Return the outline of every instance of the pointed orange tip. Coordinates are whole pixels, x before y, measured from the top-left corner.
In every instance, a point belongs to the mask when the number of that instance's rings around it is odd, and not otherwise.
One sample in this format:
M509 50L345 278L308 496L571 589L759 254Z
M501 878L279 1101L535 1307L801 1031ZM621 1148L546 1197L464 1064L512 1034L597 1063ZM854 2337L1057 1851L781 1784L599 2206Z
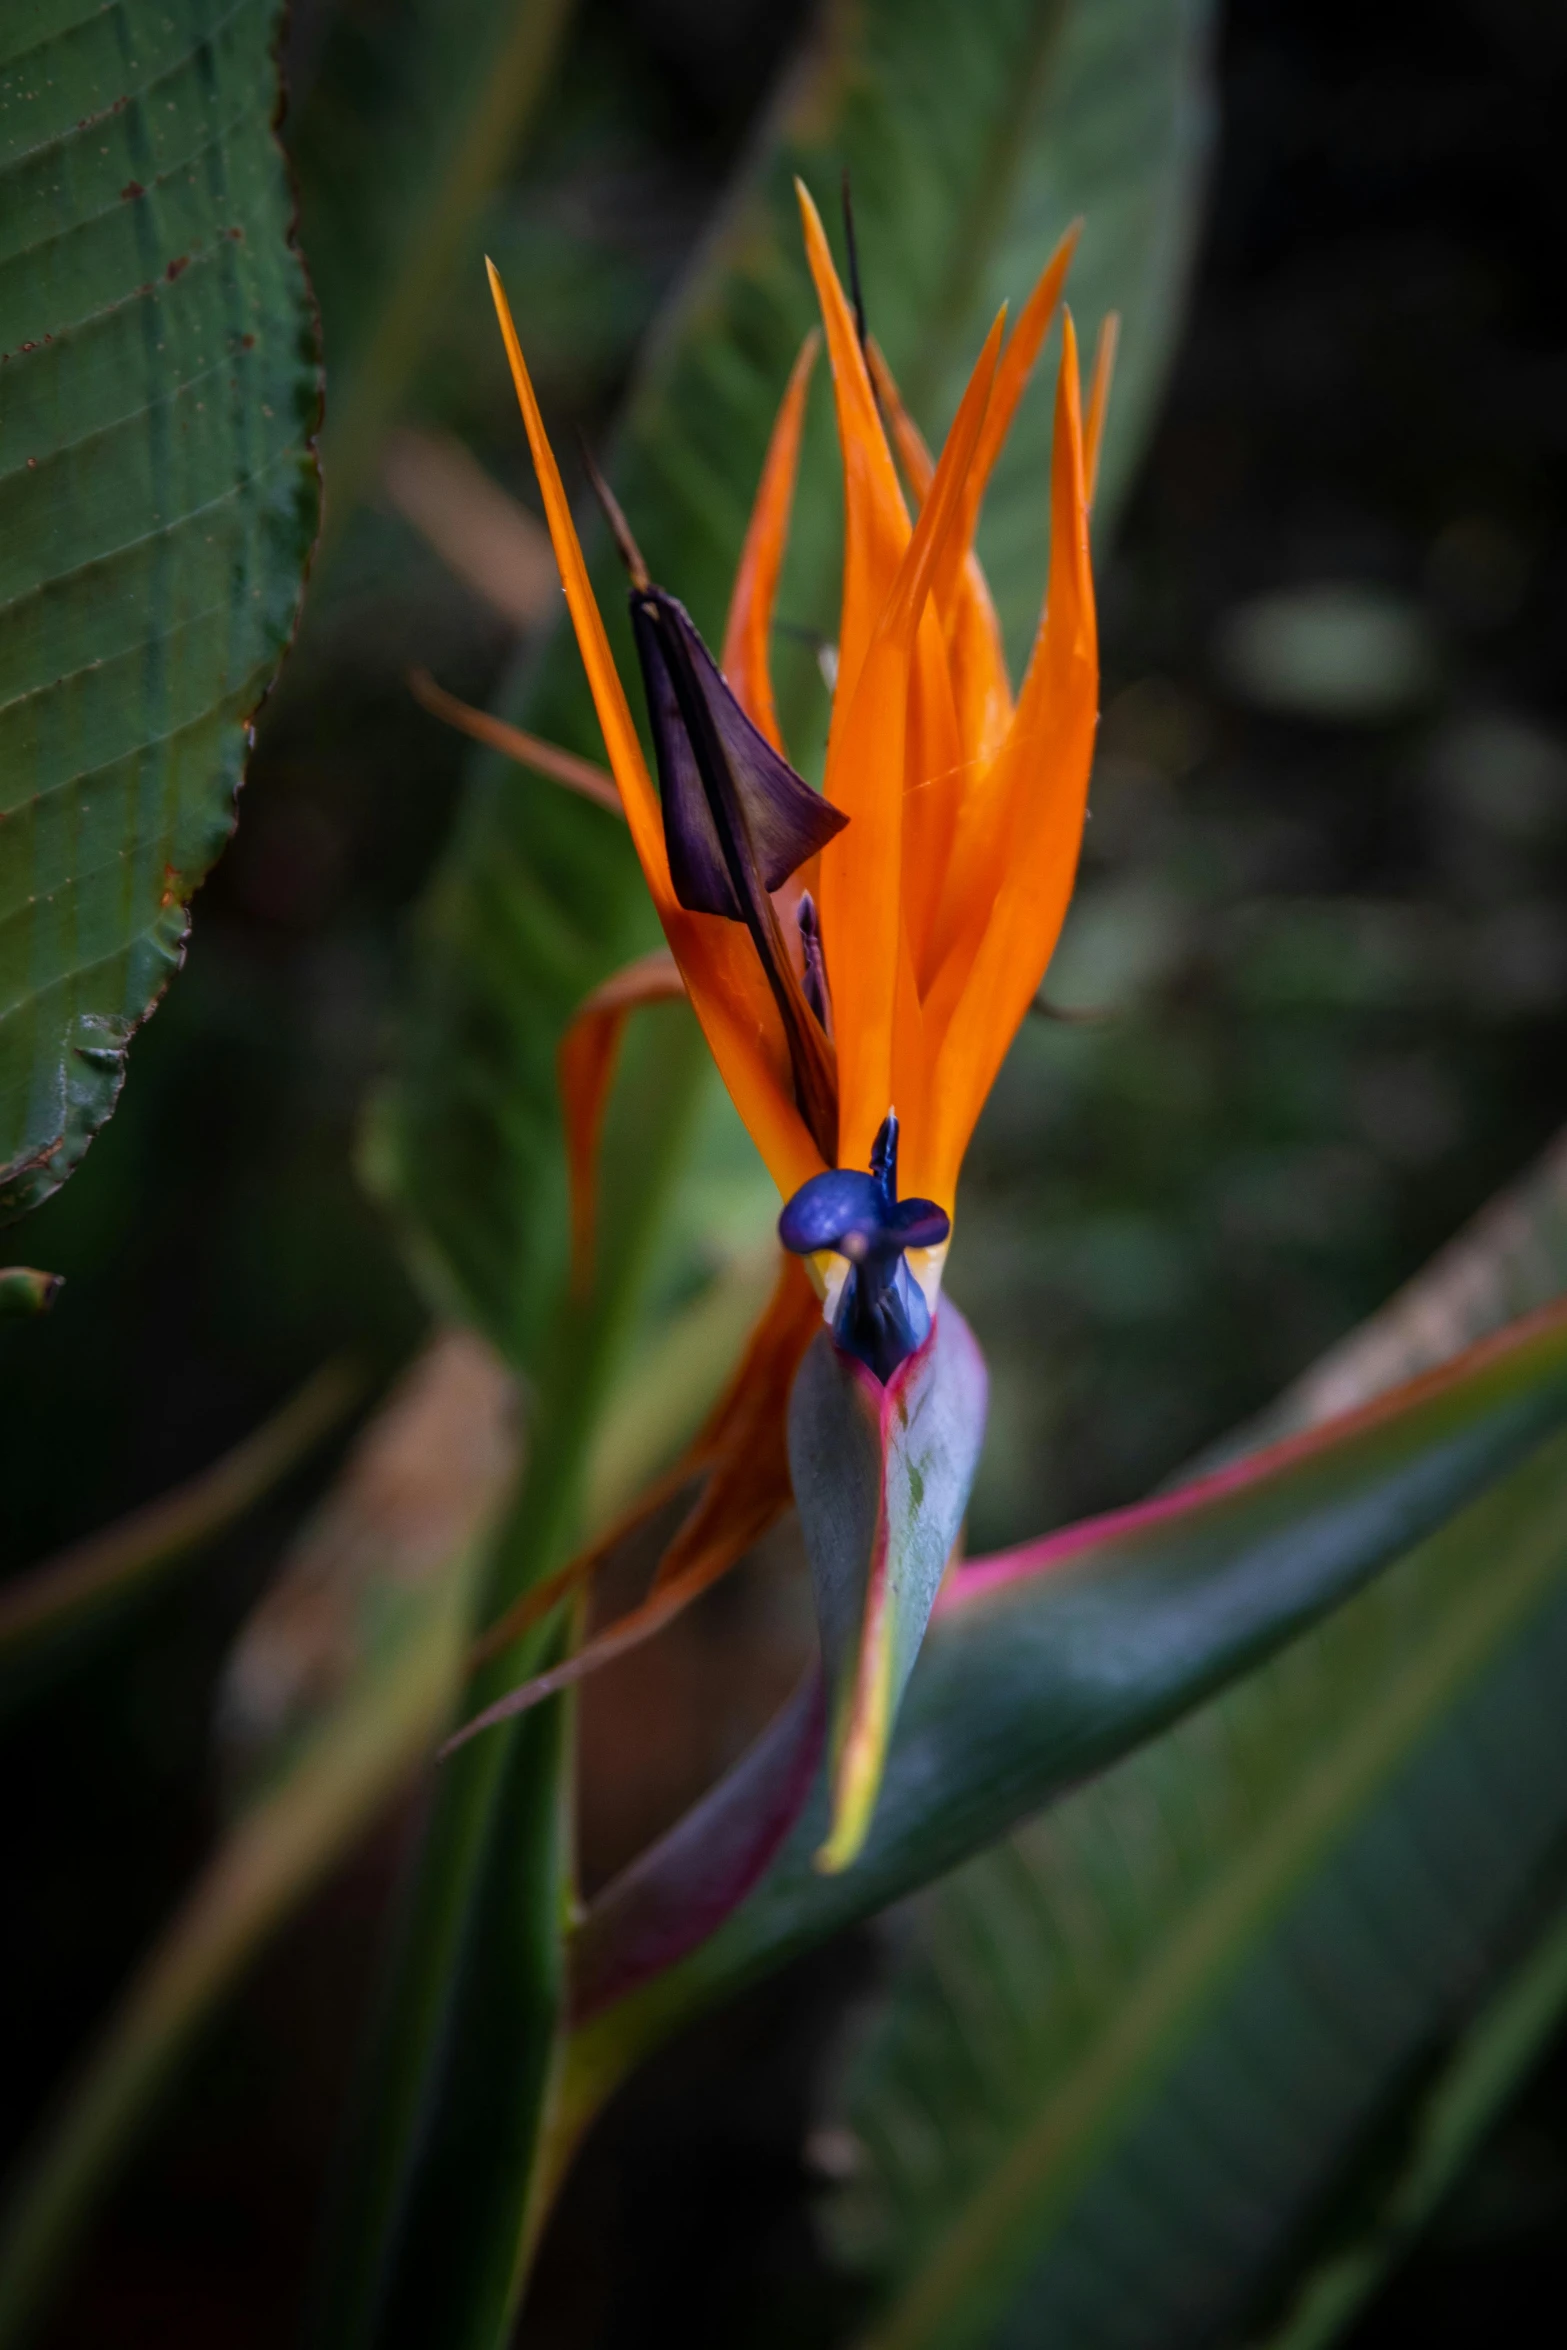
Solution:
M1079 350L1074 318L1070 305L1062 303L1062 350L1060 366L1060 381L1074 409L1081 410L1081 379Z
M606 769L529 733L444 691L428 670L417 665L406 673L411 695L428 713L459 731L512 759L515 763L547 777L624 821L624 808L614 780Z
M805 231L808 249L819 241L836 278L836 264L830 259L830 249L819 209L810 190L802 177L795 175L794 187Z
M1119 339L1120 315L1112 310L1101 322L1091 381L1084 437L1085 498L1091 503L1095 492L1101 447Z

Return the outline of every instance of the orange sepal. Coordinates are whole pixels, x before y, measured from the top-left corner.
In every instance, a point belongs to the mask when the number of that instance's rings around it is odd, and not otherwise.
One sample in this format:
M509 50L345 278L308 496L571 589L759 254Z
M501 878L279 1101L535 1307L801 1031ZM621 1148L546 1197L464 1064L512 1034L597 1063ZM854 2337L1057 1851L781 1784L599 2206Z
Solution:
M1057 309L1081 231L1081 220L1073 222L1063 234L1018 316L1001 361L969 485L970 538L978 507Z
M572 1562L485 1637L489 1653L529 1622L594 1572L619 1540L702 1466L711 1468L705 1487L666 1551L647 1597L559 1665L516 1688L462 1727L444 1751L539 1702L654 1635L733 1566L792 1505L787 1449L787 1400L801 1359L821 1325L821 1307L800 1260L784 1255L775 1289L723 1396L677 1465L626 1516L614 1533Z
M716 917L690 914L675 899L664 842L660 807L613 658L499 275L488 261L489 280L542 494L548 527L612 769L647 885L721 1076L783 1196L788 1197L824 1163L794 1103L782 1026L754 949L741 928Z
M853 319L836 272L819 215L803 182L795 181L804 230L807 255L821 310L831 368L839 439L844 472L845 546L838 646L838 680L834 702L834 730L852 698L860 668L911 535L911 527Z
M568 605L616 783L648 885L661 916L669 909L679 913L670 881L658 801L603 626L557 466L545 430L504 290L494 264L486 261L489 281L545 507L545 513Z
M732 592L720 666L747 715L775 748L783 751L772 686L770 652L772 616L793 498L809 383L821 340L819 330L812 329L801 346L777 413Z
M429 671L417 666L408 672L408 683L413 696L431 715L535 772L545 776L624 820L624 806L612 775L598 765L460 700L441 688Z
M782 1252L776 1285L729 1385L691 1446L693 1456L715 1463L710 1484L660 1565L654 1589L688 1570L699 1554L765 1507L770 1514L731 1553L736 1558L790 1503L790 1486L785 1435L788 1397L799 1362L822 1323L822 1306L801 1259Z
M871 1142L892 1100L894 1006L904 945L901 891L891 877L901 877L910 665L932 578L960 518L963 487L980 431L998 357L1003 320L998 316L966 389L921 514L880 613L842 724L836 712L825 781L828 796L851 820L822 861L823 938L838 1039L840 1101L839 1164L866 1165Z
M573 1290L582 1295L591 1284L596 1217L598 1151L607 1101L625 1025L634 1010L647 1004L685 997L685 981L670 951L660 948L626 966L590 992L577 1009L558 1049L557 1068L563 1113L571 1211L571 1277Z
M1085 495L1090 506L1095 494L1103 434L1119 339L1120 321L1118 313L1110 312L1102 320L1097 343L1084 434Z
M984 766L1005 736L1013 705L1001 629L981 566L970 544L953 578L938 578L934 589L946 641L952 698L965 758ZM914 420L909 415L884 355L871 337L867 352L873 380L905 477L918 506L924 505L936 465Z
M960 938L925 1010L934 1058L929 1118L909 1140L907 1189L949 1200L973 1125L1054 949L1074 881L1080 849L1097 714L1098 672L1076 340L1069 312L1065 315L1053 444L1050 576L1045 613L1010 734L997 760L991 802L990 872L975 881L966 937Z

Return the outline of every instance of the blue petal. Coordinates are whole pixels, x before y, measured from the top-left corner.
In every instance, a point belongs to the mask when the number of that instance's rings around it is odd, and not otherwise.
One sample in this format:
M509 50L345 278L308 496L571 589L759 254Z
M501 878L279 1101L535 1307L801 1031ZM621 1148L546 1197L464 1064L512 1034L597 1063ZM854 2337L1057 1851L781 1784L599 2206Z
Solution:
M800 1254L831 1248L851 1259L851 1269L836 1302L832 1325L839 1345L865 1364L884 1385L903 1362L922 1345L931 1328L931 1309L904 1261L907 1248L935 1246L947 1238L951 1222L942 1207L927 1199L895 1200L898 1122L890 1112L874 1140L871 1172L836 1168L808 1181L785 1206L777 1227L784 1246Z
M899 1246L904 1249L935 1247L947 1239L951 1229L949 1216L938 1204L927 1199L915 1198L896 1203L889 1219L889 1233L896 1234Z
M836 1247L847 1237L878 1237L882 1229L883 1201L880 1187L871 1175L852 1169L831 1169L809 1180L784 1207L777 1226L783 1246L799 1255Z
M884 1386L898 1369L924 1343L931 1326L931 1313L924 1295L901 1254L876 1249L852 1268L841 1293L832 1326L839 1345L865 1364Z

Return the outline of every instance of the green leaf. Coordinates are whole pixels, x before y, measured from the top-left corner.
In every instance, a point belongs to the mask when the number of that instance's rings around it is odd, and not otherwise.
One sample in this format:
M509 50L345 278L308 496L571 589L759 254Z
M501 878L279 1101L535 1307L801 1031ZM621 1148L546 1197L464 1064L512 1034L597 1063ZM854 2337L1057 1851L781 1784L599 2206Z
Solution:
M190 897L231 833L251 716L270 684L294 627L319 503L311 444L321 392L303 265L289 243L291 199L272 126L278 107L276 0L128 0L113 9L85 9L70 0L17 0L0 31L0 593L7 615L0 678L0 1212L17 1213L46 1197L70 1174L119 1093L127 1044L181 960Z
M493 1517L516 1470L515 1390L496 1358L469 1334L447 1334L432 1343L358 1440L335 1491L306 1528L239 1644L225 1691L224 1730L247 1779L247 1800L138 1973L30 2156L0 2230L0 2344L26 2336L157 2098L219 2004L271 1935L426 1756L460 1675L471 1585Z
M1377 2202L1371 2214L1306 2274L1283 2324L1269 2338L1270 2350L1314 2350L1338 2338L1388 2270L1411 2247L1535 2062L1545 2053L1567 2010L1567 1911L1558 1909L1459 2041L1408 2127L1405 2159L1392 2186Z
M1567 1457L1559 1439L1276 1663L958 1875L925 1905L913 1954L852 2077L846 2102L868 2169L840 2207L841 2237L887 2288L875 2343L1140 2341L1157 2308L1160 2341L1175 2346L1258 2324L1285 2277L1326 2240L1278 2340L1297 2350L1332 2340L1415 2233L1567 2001L1559 1923L1537 1932L1540 1905L1560 1902L1567 1819L1562 1693L1567 1677ZM1264 1418L1269 1431L1357 1402L1567 1282L1562 1147ZM1114 2280L1097 2266L1093 2244L1110 2236L1120 2247Z
M564 1926L570 1904L569 1701L557 1698L466 1748L441 1769L424 1837L406 1888L402 1920L349 2150L347 2183L316 2323L316 2338L335 2349L502 2342L530 2248L540 2125L554 2091L564 1986ZM684 1005L640 1014L647 1034L609 1105L595 1289L562 1310L534 1387L527 1478L497 1542L479 1613L488 1622L567 1554L582 1525L584 1468L649 1274L654 1241L711 1071L699 1032ZM565 1625L559 1613L473 1674L456 1711L461 1719L555 1657Z
M1089 325L1111 305L1126 313L1104 518L1150 424L1181 296L1205 146L1207 7L1178 0L837 0L826 11L719 232L651 347L620 433L614 483L652 567L716 639L776 404L815 307L799 241L794 174L834 202L841 168L850 165L872 324L920 416L944 426L999 301L1023 296L1073 215L1087 216L1075 274ZM374 1150L378 1179L416 1226L425 1263L516 1361L530 1365L550 1320L565 1259L553 1053L567 1017L588 987L657 936L629 842L602 813L483 759L458 836L425 912L422 977L398 1083L383 1103ZM1004 623L1018 642L1035 622L1044 581L1049 385L1041 379L1025 402L985 525ZM780 603L782 618L833 634L837 627L841 485L825 393L814 399ZM502 694L505 713L590 756L603 751L575 647L565 631ZM826 704L813 657L784 633L775 642L780 706L800 760L825 736ZM633 674L618 559L601 541L593 577L626 675Z

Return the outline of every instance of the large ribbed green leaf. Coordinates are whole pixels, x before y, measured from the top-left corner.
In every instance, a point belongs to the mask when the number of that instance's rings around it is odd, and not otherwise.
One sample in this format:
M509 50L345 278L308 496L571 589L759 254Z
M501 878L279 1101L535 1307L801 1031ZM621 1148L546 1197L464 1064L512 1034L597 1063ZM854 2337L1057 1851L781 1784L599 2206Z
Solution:
M1567 1455L1560 1439L1316 1632L1163 1739L959 1873L928 1901L886 2010L852 2070L845 2107L867 2165L836 2215L844 2247L882 2278L886 2301L866 2340L878 2344L1196 2345L1256 2324L1353 2194L1360 2233L1303 2290L1290 2343L1327 2342L1425 2212L1567 1998L1554 1915L1567 1878ZM1266 1417L1267 1432L1354 1404L1567 1283L1560 1150ZM1359 2166L1373 2153L1381 2193L1365 2206ZM1540 1918L1548 1924L1538 1960L1518 1960ZM1389 2159L1403 2133L1408 2167Z
M290 195L275 141L277 0L12 0L0 18L0 908L0 1210L30 1207L63 1181L114 1104L128 1040L181 960L190 896L230 834L252 716L293 630L318 508L311 440L320 400L313 322L302 266L289 244Z

